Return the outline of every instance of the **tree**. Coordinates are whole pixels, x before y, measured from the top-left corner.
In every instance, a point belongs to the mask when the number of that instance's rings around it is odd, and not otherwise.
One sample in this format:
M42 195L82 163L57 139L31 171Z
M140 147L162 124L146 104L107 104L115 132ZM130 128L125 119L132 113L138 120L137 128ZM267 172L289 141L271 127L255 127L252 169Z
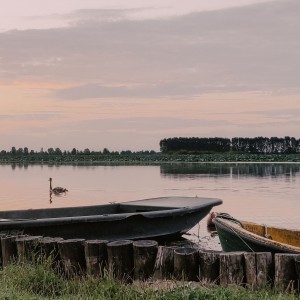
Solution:
M103 149L103 154L110 154L110 151L106 148Z
M13 146L11 149L11 153L14 157L15 156L17 152L15 147Z
M23 148L18 148L17 153L18 155L22 155L23 153Z
M52 155L53 153L54 155L54 150L51 146L51 148L48 148L48 154Z
M85 150L84 148L84 154L86 155L90 155L90 151L87 147Z
M56 148L55 150L55 154L58 155L62 155L62 152L60 148Z

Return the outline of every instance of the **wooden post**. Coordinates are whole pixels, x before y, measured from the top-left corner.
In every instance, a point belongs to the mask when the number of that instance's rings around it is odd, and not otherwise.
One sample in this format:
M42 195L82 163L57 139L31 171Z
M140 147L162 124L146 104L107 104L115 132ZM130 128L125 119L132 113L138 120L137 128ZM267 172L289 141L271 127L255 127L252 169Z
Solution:
M173 247L159 246L158 249L155 265L155 269L157 273L157 276L161 279L171 279L173 275L174 271L174 250L178 247Z
M58 242L65 240L62 238L43 237L45 238L40 239L39 242L39 246L40 252L43 258L47 259L51 259L51 264L52 268L60 273L62 269L62 265L58 247Z
M296 258L295 261L295 266L297 277L297 283L298 291L300 294L300 259L298 258Z
M272 253L268 252L259 252L261 253L256 253L256 272L257 274L256 279L257 287L261 288L271 284L273 280L274 276L273 266L274 268Z
M87 272L88 275L97 276L101 276L101 278L104 274L104 270L107 266L107 245L108 241L104 240L87 240L89 241L85 241L85 253Z
M65 240L62 238L44 237L39 240L39 245L41 253L41 254L45 256L45 258L49 258L50 256L55 260L57 260L59 257L58 242Z
M17 258L17 253L16 236L4 236L6 237L1 237L1 241L2 257L2 261L3 267L7 267L6 266Z
M6 234L1 233L0 236L0 267L3 267L3 261L2 252L1 239L7 236L6 235Z
M299 260L300 258L300 254L292 254L280 253L276 253L275 256L275 277L274 281L276 289L280 291L294 291L297 287L298 276L296 272L295 261Z
M242 252L230 252L228 253L220 253L220 285L225 285L235 284L240 285L245 282L244 281L245 277L244 264L244 256Z
M187 247L181 247L174 250L174 276L178 279L179 279L190 281L195 281L199 280L199 259L197 250L193 248Z
M268 252L262 252L258 253L250 252L248 253L244 253L245 263L245 282L248 286L248 287L253 289L256 288L266 287L271 280L272 262L272 254Z
M296 259L295 261L295 265L296 273L298 275L299 285L300 283L300 259Z
M69 240L58 241L59 254L61 258L64 273L68 278L73 277L77 275L81 275L85 272L86 266L84 251L84 239L67 239Z
M133 244L134 267L134 277L135 279L144 280L148 279L149 277L153 275L156 258L158 249L158 244L156 241L150 240L140 240L138 241L134 241Z
M244 252L245 266L245 283L246 283L248 287L252 289L256 287L257 283L257 270L256 253L254 252L249 252L245 253Z
M200 275L200 281L204 283L213 283L218 284L219 278L219 270L220 266L219 257L219 252L211 251L199 251L199 255Z
M116 278L125 282L132 282L134 265L133 262L133 242L129 240L123 240L111 242L107 244L108 259L108 263L109 269L110 274Z
M18 256L21 261L25 261L27 260L31 261L35 259L38 252L37 250L38 248L38 241L43 237L39 236L20 236L16 238L16 243Z

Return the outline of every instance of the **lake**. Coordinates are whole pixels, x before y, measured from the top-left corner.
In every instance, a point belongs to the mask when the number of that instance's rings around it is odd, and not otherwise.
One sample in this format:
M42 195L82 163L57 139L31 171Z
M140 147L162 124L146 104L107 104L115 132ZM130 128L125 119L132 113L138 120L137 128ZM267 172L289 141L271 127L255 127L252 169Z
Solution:
M124 165L116 164L60 165L0 165L0 198L1 210L40 208L61 207L100 204L165 196L193 196L219 198L223 200L223 204L212 209L218 212L226 212L237 218L261 222L270 225L276 225L296 229L300 229L300 164L264 163L225 163L165 163L156 165ZM217 238L211 237L206 227L206 219L190 231L189 239L195 241L201 240L202 246L215 249L219 247ZM69 191L66 195L49 198L49 177L53 177L53 187L58 186L66 187Z

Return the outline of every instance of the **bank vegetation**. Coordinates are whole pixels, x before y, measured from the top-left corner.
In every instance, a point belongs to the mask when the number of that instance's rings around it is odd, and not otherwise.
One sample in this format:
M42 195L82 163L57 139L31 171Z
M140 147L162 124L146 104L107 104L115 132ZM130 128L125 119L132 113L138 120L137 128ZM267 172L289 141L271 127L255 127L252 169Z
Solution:
M272 138L263 137L249 138L200 138L196 137L190 138L168 138L160 141L160 151L149 150L135 151L128 150L118 151L111 151L106 148L98 151L94 151L87 148L83 150L79 150L75 148L71 150L62 150L58 147L45 150L42 147L40 151L31 150L27 147L21 148L12 147L10 151L0 150L0 163L68 163L95 162L137 162L152 163L175 162L300 162L300 139L287 136L283 138L272 137Z
M51 264L45 260L32 263L26 263L26 262L11 264L0 271L0 298L9 300L12 299L32 300L49 299L86 299L84 300L95 299L105 300L114 299L125 299L123 300L137 299L153 300L160 299L172 300L197 299L235 300L246 299L285 299L290 300L299 299L299 294L293 293L278 292L271 287L267 287L260 290L254 290L241 286L219 287L212 284L208 285L203 283L193 284L188 282L168 281L158 281L136 282L129 284L125 284L112 278L104 274L103 278L96 278L85 276L68 279L63 278L56 270L52 268Z

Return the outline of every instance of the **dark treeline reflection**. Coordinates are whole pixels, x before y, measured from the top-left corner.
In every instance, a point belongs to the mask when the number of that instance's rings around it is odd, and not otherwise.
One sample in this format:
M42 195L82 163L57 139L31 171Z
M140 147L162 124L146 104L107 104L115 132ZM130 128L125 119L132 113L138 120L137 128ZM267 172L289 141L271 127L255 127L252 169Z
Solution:
M188 177L197 175L201 176L202 175L217 175L248 176L256 176L260 177L273 176L295 176L297 173L300 174L300 164L232 164L210 163L205 164L181 163L175 164L164 164L160 166L160 171L162 176L179 177Z
M58 168L66 166L79 167L84 167L88 168L100 166L114 167L127 166L149 166L158 165L153 163L137 162L80 162L58 163L47 163L49 162L43 163L24 163L20 162L22 163L15 163L1 164L4 165L8 165L10 166L12 170L21 169L28 169L29 167L38 166L42 166L40 167L46 166L51 168L52 167Z

